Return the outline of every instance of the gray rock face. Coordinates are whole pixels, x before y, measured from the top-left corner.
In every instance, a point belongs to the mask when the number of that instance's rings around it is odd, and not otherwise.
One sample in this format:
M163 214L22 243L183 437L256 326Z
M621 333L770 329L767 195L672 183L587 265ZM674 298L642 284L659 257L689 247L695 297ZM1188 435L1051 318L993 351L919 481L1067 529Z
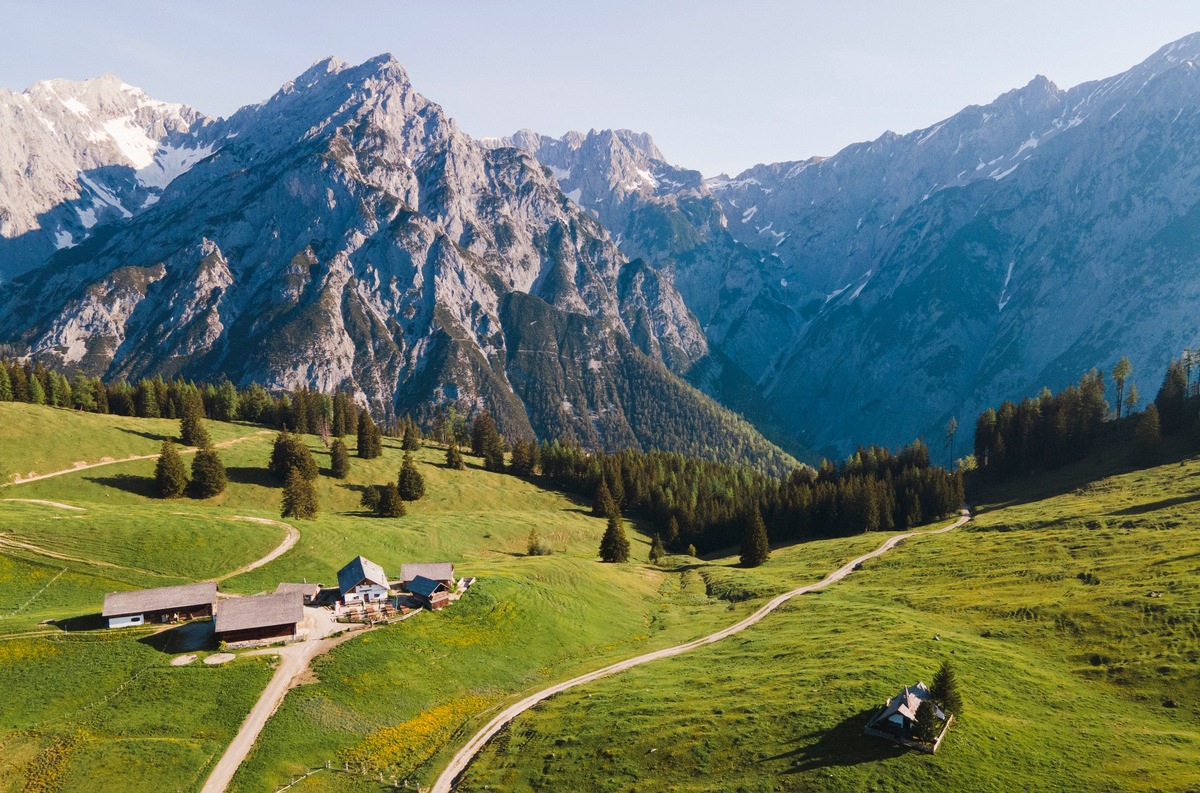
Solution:
M269 387L348 388L384 417L454 399L466 410L486 404L510 436L553 433L603 448L648 445L690 449L706 443L698 426L673 430L677 443L638 414L638 400L646 389L678 390L683 423L726 422L774 466L789 462L751 429L674 378L709 353L704 333L671 282L641 263L630 263L601 224L564 195L554 177L522 149L481 147L412 87L399 63L385 55L354 67L331 58L318 63L265 102L200 126L188 150L207 152L126 217L105 225L8 286L0 336L26 346L40 359L112 378L160 374L261 383ZM581 337L553 343L564 326L577 329Z

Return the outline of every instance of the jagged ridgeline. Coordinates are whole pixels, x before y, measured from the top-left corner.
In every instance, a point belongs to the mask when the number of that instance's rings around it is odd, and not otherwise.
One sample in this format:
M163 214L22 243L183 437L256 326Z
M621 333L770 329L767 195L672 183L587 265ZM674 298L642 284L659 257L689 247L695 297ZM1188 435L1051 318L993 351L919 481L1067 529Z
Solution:
M331 58L318 63L265 102L218 120L175 106L164 109L110 77L0 99L28 104L49 121L62 115L62 104L88 112L67 115L81 139L103 135L104 123L127 123L142 149L123 145L70 148L37 137L37 121L14 120L20 139L52 149L67 188L55 192L38 180L11 179L2 186L18 200L39 208L5 226L0 340L52 369L115 382L177 377L286 391L347 392L384 422L411 411L429 421L442 404L491 413L509 438L560 437L594 449L657 448L787 470L797 464L750 425L681 379L710 355L705 335L668 277L622 253L603 224L565 195L554 178L527 151L487 148L463 133L441 108L416 92L397 61L384 55L353 67Z

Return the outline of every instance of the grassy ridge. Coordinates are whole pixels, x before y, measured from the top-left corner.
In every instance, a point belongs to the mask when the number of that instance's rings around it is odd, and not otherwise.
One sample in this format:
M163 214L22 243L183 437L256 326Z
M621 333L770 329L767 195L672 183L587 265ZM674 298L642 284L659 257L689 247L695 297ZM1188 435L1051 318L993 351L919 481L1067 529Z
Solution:
M1200 590L1195 586L1200 556L1200 519L1192 510L1199 460L1085 482L1087 469L1067 470L1037 485L1045 497L1031 502L1012 489L964 531L909 542L818 597L806 596L740 637L557 697L515 722L469 769L462 789L716 790L891 790L907 787L976 790L1200 790ZM929 679L945 657L954 661L968 707L936 757L902 753L860 733L870 711L904 684ZM787 549L761 570L768 571L792 552Z

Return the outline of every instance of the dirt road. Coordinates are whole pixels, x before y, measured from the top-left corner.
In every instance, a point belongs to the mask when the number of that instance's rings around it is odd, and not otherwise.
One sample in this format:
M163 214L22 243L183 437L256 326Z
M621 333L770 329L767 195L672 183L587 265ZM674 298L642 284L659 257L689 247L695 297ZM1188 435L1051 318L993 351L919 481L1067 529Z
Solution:
M279 557L295 546L300 537L299 531L293 526L285 522L265 518L241 516L232 516L230 520L251 522L282 527L286 530L287 534L284 540L275 548L263 557L233 571L211 580L220 582L262 566Z
M430 793L450 793L457 778L494 735L517 716L544 700L564 691L645 663L682 654L715 642L740 632L757 623L781 605L796 596L825 588L849 575L857 565L886 553L900 542L910 537L943 533L964 525L971 518L965 512L956 522L941 529L921 532L909 532L891 537L877 549L850 561L818 582L797 588L776 597L745 619L727 628L694 641L631 658L557 684L537 692L506 708L485 725L453 758L431 788Z
M24 477L17 476L13 481L0 486L1 487L9 487L23 484L99 467L143 460L153 460L158 458L159 454L132 456L121 459L106 459L95 463L79 464L70 468L43 474ZM272 430L263 430L250 435L215 444L213 448L228 448L235 444L264 435L272 434ZM194 447L187 447L179 450L180 455L195 453L198 449Z

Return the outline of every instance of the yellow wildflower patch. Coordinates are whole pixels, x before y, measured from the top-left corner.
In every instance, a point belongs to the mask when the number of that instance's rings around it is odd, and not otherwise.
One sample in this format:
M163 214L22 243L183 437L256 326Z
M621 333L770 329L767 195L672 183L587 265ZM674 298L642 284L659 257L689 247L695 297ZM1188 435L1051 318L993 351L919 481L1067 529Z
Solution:
M339 752L340 759L363 772L387 772L400 776L411 774L437 752L468 717L485 709L492 700L482 696L468 696L455 699L430 709L405 722L382 729L370 734L359 744Z

